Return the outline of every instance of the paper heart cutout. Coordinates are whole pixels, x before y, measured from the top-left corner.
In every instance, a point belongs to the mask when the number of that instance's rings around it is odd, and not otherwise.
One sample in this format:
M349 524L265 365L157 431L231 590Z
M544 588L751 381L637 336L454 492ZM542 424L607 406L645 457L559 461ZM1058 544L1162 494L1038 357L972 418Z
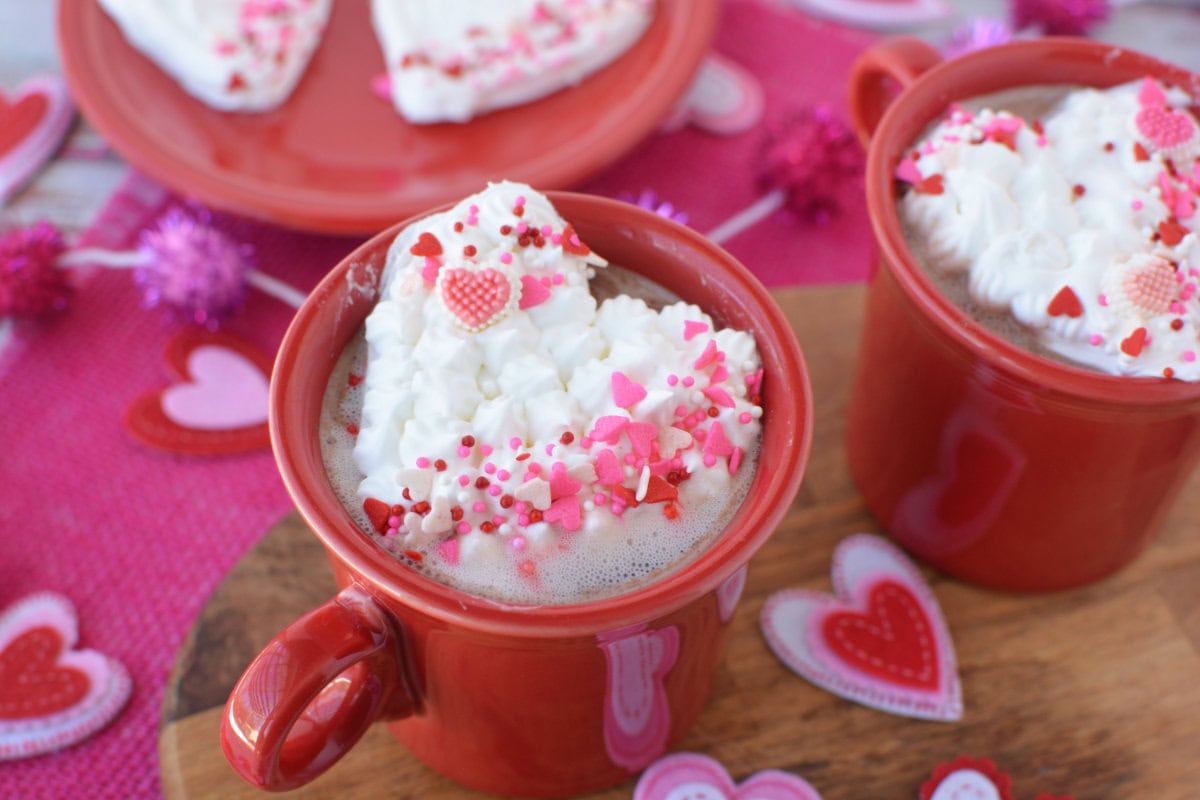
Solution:
M940 764L935 768L930 778L921 785L919 796L920 800L1013 800L1010 777L998 769L993 761L986 759L976 759L960 756L952 761Z
M606 681L603 731L606 750L613 763L631 770L640 770L665 752L671 723L670 710L664 680L676 663L679 650L679 629L673 625L650 631L636 629L613 637L606 637L600 646L606 658Z
M467 330L478 331L488 327L503 317L511 309L513 297L518 293L513 291L510 277L501 271L490 268L471 270L465 268L441 269L438 278L438 285L443 305Z
M740 784L735 784L723 766L710 757L695 753L676 753L661 759L649 767L640 778L634 791L633 800L820 800L820 795L808 782L790 773L777 770L766 770L755 774Z
M926 22L933 22L947 17L951 11L950 5L943 0L792 0L796 5L809 12L847 24L871 28L886 29L898 28Z
M726 57L713 53L703 61L689 89L660 128L665 131L673 131L690 124L707 132L722 135L733 135L753 128L761 119L764 106L764 93L760 82L754 74Z
M769 598L761 614L761 624L768 646L789 668L813 683L841 697L890 713L924 719L951 721L962 717L961 687L952 643L936 598L914 565L894 546L876 535L858 534L846 538L835 550L832 568L834 596L797 589L779 591Z
M217 455L247 452L268 447L267 406L268 376L271 370L271 360L246 341L226 332L185 327L168 342L165 355L168 366L183 382L139 396L128 409L125 421L130 432L141 442L157 449L189 455Z
M65 83L59 76L45 75L27 80L10 99L0 91L0 204L2 204L30 179L56 152L69 130L74 118L75 108Z
M78 620L70 601L59 595L47 592L30 595L0 614L0 760L23 758L61 749L81 741L106 726L124 706L131 692L131 679L122 664L94 650L73 649L78 641Z

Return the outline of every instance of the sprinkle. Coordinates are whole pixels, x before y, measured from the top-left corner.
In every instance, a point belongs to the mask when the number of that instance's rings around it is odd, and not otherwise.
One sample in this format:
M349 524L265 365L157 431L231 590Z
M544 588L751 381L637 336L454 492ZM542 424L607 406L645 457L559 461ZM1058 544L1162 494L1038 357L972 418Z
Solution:
M706 367L716 360L717 352L717 344L715 339L709 339L703 351L693 364L693 368L698 370Z
M521 552L525 550L527 545L527 541L524 536L518 535L513 536L509 541L510 547L517 552Z
M502 254L498 257L501 263L507 265L512 263L513 259L512 254L507 252Z
M464 521L459 523L456 527L457 533L464 535L471 531L471 526L468 522Z
M458 481L460 485L465 488L469 485L470 481L470 477L465 474L459 476Z
M676 386L679 382L678 376L674 374L667 375L666 382L667 384L672 387Z
M681 382L684 387L689 388L693 386L695 382L694 378L691 376L685 376Z
M1135 211L1140 211L1143 207L1143 201L1134 199L1131 203L1131 208Z
M1103 343L1104 339L1100 334L1092 334L1089 338L1089 343L1094 346L1097 346Z
M739 422L742 424L749 424L753 418L750 413L746 412L742 412L738 417Z
M522 445L522 440L517 437L512 437L509 441L510 448L514 450L519 449Z
M684 320L684 326L683 337L685 341L689 341L696 336L709 330L708 324L700 321L688 320Z
M743 452L740 447L734 447L728 462L728 470L731 475L736 473L742 460Z
M732 398L727 391L718 386L709 386L702 390L703 395L709 400L717 405L730 408L734 408L735 404Z
M1184 352L1181 356L1182 360L1186 362L1191 363L1196 361L1197 357L1196 353L1190 350Z
M1083 196L1086 192L1086 187L1081 184L1075 184L1072 188L1072 193L1074 197L1078 198Z
M1084 312L1083 306L1077 295L1070 286L1063 286L1055 295L1047 306L1047 312L1051 317L1066 316L1070 318L1080 318Z
M651 475L650 471L648 467L643 467L640 474L637 489L635 495L635 499L640 503L645 499L648 488Z
M447 465L444 460L440 458L434 461L434 466L437 471L441 472L447 470Z
M457 451L459 457L464 458L468 457L471 452L471 448L464 446L460 446Z
M424 469L429 467L431 463L427 457L421 456L416 459L415 463L418 468Z

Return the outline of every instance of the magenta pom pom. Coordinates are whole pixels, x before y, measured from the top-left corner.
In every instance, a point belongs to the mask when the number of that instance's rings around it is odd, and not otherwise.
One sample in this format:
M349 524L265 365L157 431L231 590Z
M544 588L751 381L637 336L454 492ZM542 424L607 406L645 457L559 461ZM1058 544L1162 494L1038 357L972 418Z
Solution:
M1012 39L1012 28L1005 20L992 18L978 18L970 21L955 29L943 50L947 58L953 58L971 52L1006 43Z
M39 222L30 227L9 231L0 237L0 315L34 315L65 309L71 289L64 271L56 267L56 263L67 247L59 230L46 222Z
M786 194L786 205L804 220L820 223L827 222L840 211L840 199L846 195L848 185L857 183L862 173L863 163L862 149L849 127L824 106L813 108L806 108L770 128L763 150L759 181L766 190L783 190Z
M169 305L189 321L214 329L221 319L241 307L246 297L246 273L253 267L253 249L247 245L236 243L223 233L210 225L210 216L203 209L192 212L173 207L158 220L157 226L141 233L138 250L143 262L135 272L135 279L143 289L146 306Z
M1028 27L1039 27L1043 33L1051 35L1083 35L1094 25L1107 19L1110 13L1110 4L1105 0L1012 0L1012 15L1014 28L1019 30Z

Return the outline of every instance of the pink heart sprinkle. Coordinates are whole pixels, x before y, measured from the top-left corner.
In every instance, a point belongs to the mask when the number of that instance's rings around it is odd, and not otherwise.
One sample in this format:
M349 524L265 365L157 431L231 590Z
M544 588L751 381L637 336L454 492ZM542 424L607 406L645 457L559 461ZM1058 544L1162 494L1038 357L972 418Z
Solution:
M518 305L519 309L524 310L534 307L543 303L550 298L550 290L545 284L532 275L524 274L521 278L521 297Z
M647 390L640 384L633 381L622 372L614 371L611 377L611 386L614 403L620 408L628 408L647 397Z
M592 440L605 442L609 444L615 444L624 430L628 426L630 421L627 417L615 415L605 415L596 420L592 430L588 435Z
M511 295L511 288L508 277L497 270L489 268L473 271L463 268L442 270L440 280L442 300L447 309L470 330L480 330L497 321L507 308Z
M624 473L615 454L611 449L605 448L598 453L593 465L597 473L598 482L603 485L615 485L621 483L624 478Z
M923 176L917 167L915 162L910 158L905 158L899 162L895 171L895 177L900 180L914 185L923 181Z
M705 439L703 451L706 455L721 456L730 455L733 451L733 446L726 436L723 427L719 421L714 421Z
M553 501L550 507L543 513L543 519L548 522L558 522L566 531L575 531L581 527L581 513L579 501L574 495L568 495Z
M689 341L696 336L709 330L709 326L703 322L691 320L685 320L683 337L685 341Z
M640 456L647 457L652 454L652 445L658 434L657 426L652 423L644 422L632 422L627 426L625 431L635 452Z
M685 797L694 800L820 800L820 795L808 782L792 774L777 770L766 770L755 774L737 786L722 765L710 757L695 753L677 753L662 758L645 770L634 791L633 800L680 800Z
M733 408L735 404L732 398L726 390L718 386L709 386L702 390L703 395L716 405L729 408Z

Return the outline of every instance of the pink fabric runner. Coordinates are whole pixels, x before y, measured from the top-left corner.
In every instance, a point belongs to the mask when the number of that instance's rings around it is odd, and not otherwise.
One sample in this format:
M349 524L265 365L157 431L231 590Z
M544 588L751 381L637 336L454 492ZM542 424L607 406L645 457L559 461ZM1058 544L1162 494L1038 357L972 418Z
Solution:
M39 798L87 797L148 798L161 795L156 749L162 693L178 647L214 587L250 546L291 508L268 452L214 459L185 458L154 452L136 444L123 428L122 415L135 397L172 382L161 356L174 327L159 311L145 312L127 272L100 270L84 278L67 312L44 323L19 325L0 355L0 607L36 590L58 590L79 607L82 646L100 649L127 665L136 684L130 704L112 726L81 745L47 756L0 765L0 797ZM727 0L717 50L754 72L764 83L768 121L817 102L845 116L844 79L851 59L872 37L803 18L799 13L747 0ZM687 129L655 137L581 190L615 196L650 189L690 214L692 226L705 232L762 195L753 179L762 134L754 131L727 139ZM802 224L782 210L728 243L728 248L770 285L856 280L865 275L873 255L858 186L847 186L844 215L824 227ZM301 234L224 216L218 223L237 240L254 244L262 270L306 291L357 242L353 240ZM81 243L123 249L176 198L136 175L116 195ZM273 353L291 315L291 309L253 290L247 306L224 328Z

